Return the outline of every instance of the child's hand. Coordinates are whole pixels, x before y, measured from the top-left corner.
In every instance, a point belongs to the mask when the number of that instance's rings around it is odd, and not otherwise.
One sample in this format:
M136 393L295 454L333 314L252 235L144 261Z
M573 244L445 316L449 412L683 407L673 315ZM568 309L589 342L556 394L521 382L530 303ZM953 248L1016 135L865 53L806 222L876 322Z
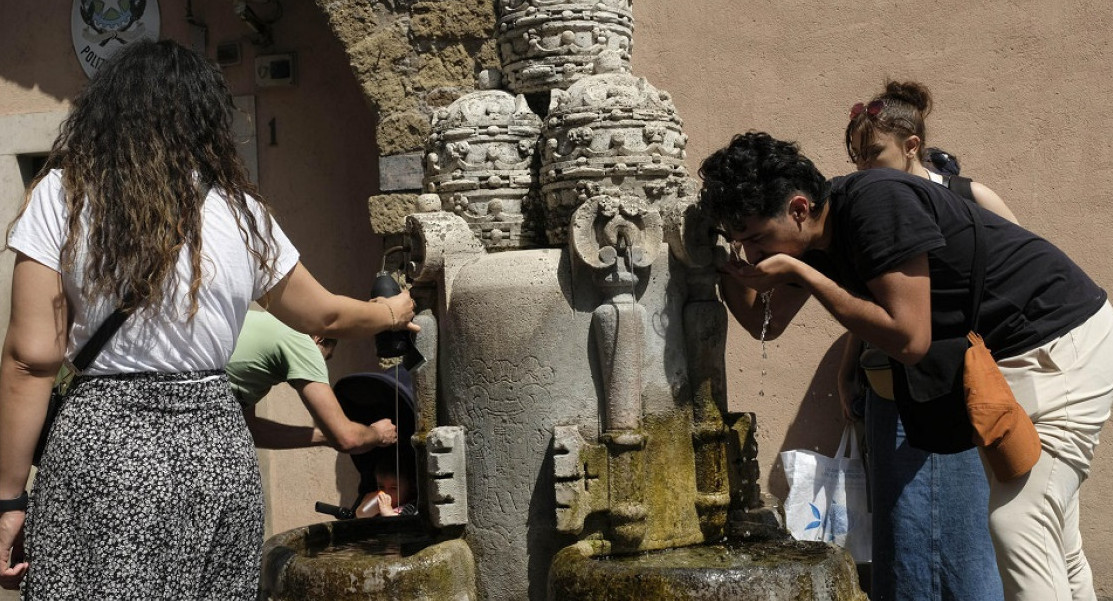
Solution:
M380 515L389 517L397 515L397 510L392 505L392 498L388 493L381 491L378 494Z

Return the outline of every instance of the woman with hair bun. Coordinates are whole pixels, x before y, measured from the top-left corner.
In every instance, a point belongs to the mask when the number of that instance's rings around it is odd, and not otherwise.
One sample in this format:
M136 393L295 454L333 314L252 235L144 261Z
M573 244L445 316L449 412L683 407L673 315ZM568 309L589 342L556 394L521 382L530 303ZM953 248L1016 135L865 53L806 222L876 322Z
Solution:
M927 88L916 82L887 82L885 91L866 103L857 103L852 107L844 141L850 160L859 170L873 168L893 168L944 184L948 183L940 178L931 176L933 172L923 165L928 158L925 121L932 109L932 98ZM974 202L1017 224L1017 219L997 194L987 187L976 182L970 182Z
M941 598L968 601L996 601L1002 599L1002 586L988 529L989 486L976 448L952 455L934 454L908 445L892 394L883 383L858 387L859 374L871 375L888 369L889 356L849 334L840 370L839 391L846 417L863 417L855 409L864 405L869 466L871 504L873 519L873 550L871 600L933 601ZM896 169L937 182L1015 223L1015 216L991 189L957 175L958 161L945 162L942 169L954 172L943 174L927 169L925 117L931 112L932 102L928 88L916 82L887 82L884 92L867 102L853 105L844 138L848 155L859 170L875 168Z

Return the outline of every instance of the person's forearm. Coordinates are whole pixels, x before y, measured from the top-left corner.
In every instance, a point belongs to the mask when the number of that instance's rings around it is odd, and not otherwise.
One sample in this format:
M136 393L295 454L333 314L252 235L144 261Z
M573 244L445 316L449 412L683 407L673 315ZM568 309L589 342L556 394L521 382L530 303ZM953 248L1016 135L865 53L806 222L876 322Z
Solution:
M861 340L852 333L847 332L845 340L844 349L840 362L838 374L840 386L845 385L852 384L856 378L856 374L859 364L859 359L861 347Z
M261 304L281 321L299 332L331 338L369 337L384 331L407 328L415 331L420 328L411 324L414 306L407 292L389 298L365 301L331 293L317 282L299 262L292 270L261 299Z
M330 338L342 338L369 337L381 332L393 329L397 323L396 316L392 315L390 307L384 303L372 301L364 301L340 295L328 294L322 296L318 303L318 310L311 315L303 314L275 313L279 318L295 329L303 333Z
M44 422L50 393L54 378L50 375L33 373L24 368L6 351L0 364L0 499L11 499L19 496L25 488L30 472L35 447Z
M763 307L757 300L757 292L732 278L723 274L720 278L720 294L727 308L743 328L755 338L759 337L763 320Z
M328 441L322 432L311 426L297 426L284 424L263 418L245 416L249 429L257 448L278 450L304 448L327 445Z
M293 380L289 382L301 397L303 402L321 431L328 440L328 444L342 453L357 453L366 451L384 444L379 429L350 420L343 411L331 387L327 383Z
M341 415L335 418L325 421L318 421L321 432L327 440L327 444L339 452L350 454L362 452L378 447L381 442L378 434L373 428L348 420Z
M816 299L852 334L870 343L897 360L907 364L913 364L919 361L927 349L922 340L915 337L909 329L905 328L883 307L871 301L856 297L827 277L813 268L807 267L800 274L800 280Z
M776 286L770 299L769 316L769 323L765 324L766 310L765 303L754 289L728 275L721 275L720 280L720 294L731 313L754 339L758 339L773 340L779 337L786 329L810 295L809 291L801 285L788 283Z
M329 338L343 338L368 337L384 331L395 329L398 323L397 316L393 315L390 307L384 303L372 301L364 301L340 295L334 295L325 306L326 310L319 329L315 334Z

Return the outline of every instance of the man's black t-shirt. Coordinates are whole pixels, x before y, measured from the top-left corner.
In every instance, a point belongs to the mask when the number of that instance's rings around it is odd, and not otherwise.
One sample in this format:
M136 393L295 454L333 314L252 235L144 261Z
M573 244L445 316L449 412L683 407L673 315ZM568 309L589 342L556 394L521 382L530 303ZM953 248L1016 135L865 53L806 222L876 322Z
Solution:
M973 223L962 198L945 187L925 179L891 169L870 169L831 180L830 210L831 244L825 253L812 252L804 259L858 297L871 298L865 283L919 254L927 252L930 266L933 340L962 336L969 328L970 280L973 252ZM1036 235L972 203L970 207L979 212L985 225L986 277L978 329L996 358L1013 356L1042 345L1083 323L1104 304L1107 294L1058 248Z

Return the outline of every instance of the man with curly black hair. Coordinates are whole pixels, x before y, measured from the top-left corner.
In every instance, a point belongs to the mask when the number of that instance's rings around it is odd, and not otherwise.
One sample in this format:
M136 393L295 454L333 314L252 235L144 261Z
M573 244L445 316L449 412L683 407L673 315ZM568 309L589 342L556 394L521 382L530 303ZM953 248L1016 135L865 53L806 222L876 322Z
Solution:
M766 339L778 337L811 295L851 332L880 349L900 365L915 365L924 358L933 341L964 336L970 326L975 214L985 226L978 233L987 261L977 327L1020 405L1035 424L1043 451L1034 467L1023 477L1002 481L988 468L990 528L1007 599L1094 598L1091 571L1084 555L1078 525L1078 490L1086 476L1113 398L1113 374L1107 359L1113 355L1113 310L1104 291L1053 244L923 178L892 169L869 169L827 181L795 145L757 131L741 135L703 161L701 205L720 224L736 254L724 268L719 290L730 311L753 337L762 335L764 307L758 295L774 290Z

